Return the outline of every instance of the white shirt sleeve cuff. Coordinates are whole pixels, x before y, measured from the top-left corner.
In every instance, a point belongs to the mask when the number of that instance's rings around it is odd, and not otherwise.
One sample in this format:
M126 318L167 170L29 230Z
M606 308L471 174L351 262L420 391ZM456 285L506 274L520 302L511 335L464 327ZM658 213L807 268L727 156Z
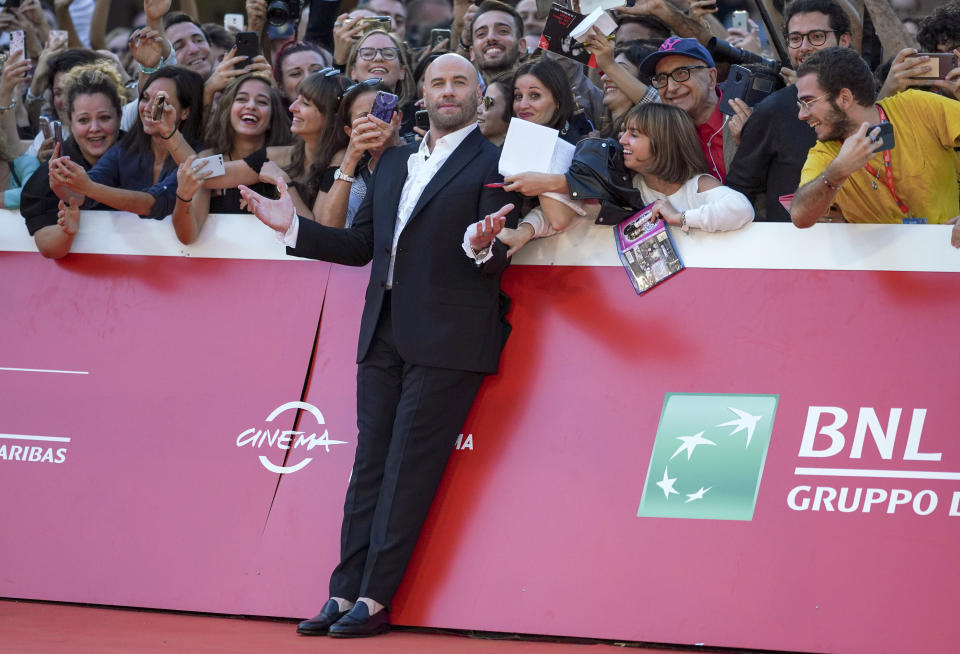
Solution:
M465 231L462 246L463 250L468 258L473 259L478 266L489 260L493 255L493 250L492 245L476 253L470 244L470 230L475 229L476 223L468 226Z
M277 238L287 246L292 248L296 247L299 230L299 219L294 210L293 220L287 230L282 235L280 232L276 232Z

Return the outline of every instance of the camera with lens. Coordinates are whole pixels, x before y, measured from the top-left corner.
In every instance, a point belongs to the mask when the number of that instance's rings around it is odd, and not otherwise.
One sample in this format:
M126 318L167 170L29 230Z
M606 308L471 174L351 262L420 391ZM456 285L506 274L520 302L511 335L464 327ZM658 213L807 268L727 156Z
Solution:
M298 22L301 16L303 5L302 0L271 0L268 5L267 10L267 21L272 25L279 26L291 21Z
M714 58L732 64L743 65L752 64L766 69L777 76L782 66L777 60L767 58L744 49L734 46L722 39L712 37L708 43L707 48Z

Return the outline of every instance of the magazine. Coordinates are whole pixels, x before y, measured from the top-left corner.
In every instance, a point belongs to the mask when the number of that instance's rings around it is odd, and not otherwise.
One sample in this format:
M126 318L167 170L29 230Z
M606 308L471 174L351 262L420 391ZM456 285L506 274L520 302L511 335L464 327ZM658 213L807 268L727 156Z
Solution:
M619 257L638 294L642 294L685 268L679 255L665 222L652 220L650 204L617 225L614 230Z
M597 69L596 59L582 44L571 37L570 33L586 17L582 14L578 13L559 4L554 3L548 16L538 46L542 49L559 54Z

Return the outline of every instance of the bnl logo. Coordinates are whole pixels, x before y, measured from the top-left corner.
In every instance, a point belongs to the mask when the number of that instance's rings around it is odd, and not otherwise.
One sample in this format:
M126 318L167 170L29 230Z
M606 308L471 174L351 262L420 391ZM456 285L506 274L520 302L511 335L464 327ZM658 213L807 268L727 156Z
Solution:
M714 394L693 394L667 393L638 512L639 517L663 517L751 521L772 431L778 395Z

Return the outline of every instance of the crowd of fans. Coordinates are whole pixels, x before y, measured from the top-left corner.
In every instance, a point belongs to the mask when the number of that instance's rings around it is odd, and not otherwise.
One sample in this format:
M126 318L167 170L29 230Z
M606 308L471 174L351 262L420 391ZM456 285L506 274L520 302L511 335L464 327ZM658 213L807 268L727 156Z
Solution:
M512 118L553 128L577 149L570 172L507 175L505 189L525 195L523 222L498 236L515 251L532 238L548 237L579 221L614 222L651 203L656 217L683 229L734 230L754 220L792 222L801 228L823 221L957 224L960 206L960 0L944 4L927 17L902 22L884 1L864 21L863 6L849 0L774 0L771 16L750 15L746 29L729 27L731 3L706 0L640 0L612 11L618 27L610 37L593 27L582 42L596 69L539 47L547 18L536 1L362 0L355 9L330 0L281 3L302 11L290 21L272 24L267 0L235 0L246 31L258 34L256 55L238 53L237 28L200 21L196 0L182 0L174 12L170 0L145 0L129 26L106 31L112 0L7 0L0 13L5 54L0 82L0 178L3 208L19 210L41 253L54 259L68 254L84 209L119 209L157 220L170 215L177 237L186 244L197 239L209 213L243 212L238 184L273 198L282 179L300 215L333 227L349 227L384 150L424 136L420 80L428 64L443 52L458 52L474 63L484 93L477 110L478 127L488 140L502 146ZM762 82L763 98L739 97L723 84L741 65ZM397 95L398 109L388 123L369 113L379 90ZM215 175L211 156L222 158L223 174ZM960 225L951 242L960 248Z

